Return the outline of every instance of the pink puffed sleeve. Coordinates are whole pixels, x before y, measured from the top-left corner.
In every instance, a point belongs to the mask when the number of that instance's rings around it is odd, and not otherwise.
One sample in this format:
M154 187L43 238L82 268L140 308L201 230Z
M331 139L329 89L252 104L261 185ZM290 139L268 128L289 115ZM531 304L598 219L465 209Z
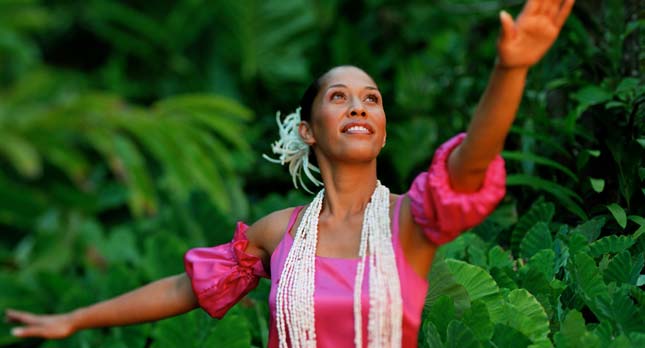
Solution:
M249 242L245 233L248 228L244 223L238 222L234 236L231 242L213 247L191 249L185 254L184 259L185 270L191 281L193 290L201 307L212 317L220 318L245 295L257 286L260 277L269 277L264 270L260 257L244 253Z
M442 245L456 238L461 232L482 222L495 208L505 194L505 187L506 175L503 158L499 155L489 164L482 187L478 191L471 193L462 193L454 191L450 185L447 164L448 156L456 146L462 142L467 134L461 133L440 146L437 150L428 171L420 174L414 180L408 193L411 203L411 212L416 223L421 226L426 236L436 245Z

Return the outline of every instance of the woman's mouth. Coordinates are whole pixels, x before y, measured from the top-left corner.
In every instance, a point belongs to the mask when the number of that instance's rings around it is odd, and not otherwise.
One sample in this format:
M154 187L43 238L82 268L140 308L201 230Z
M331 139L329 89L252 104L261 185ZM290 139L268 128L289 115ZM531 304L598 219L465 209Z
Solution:
M369 125L365 124L364 124L351 123L343 127L342 132L342 133L351 134L368 134L368 135L373 133L373 131Z

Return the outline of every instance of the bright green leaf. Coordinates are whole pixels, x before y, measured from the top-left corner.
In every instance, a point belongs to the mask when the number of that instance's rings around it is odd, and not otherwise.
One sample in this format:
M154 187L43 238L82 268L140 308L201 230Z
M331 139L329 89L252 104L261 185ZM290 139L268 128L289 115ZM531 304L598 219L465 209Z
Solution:
M626 227L627 219L626 214L623 208L619 205L615 203L606 206L612 214L618 223L623 229Z
M589 177L590 182L592 187L594 191L599 193L603 191L604 189L605 184L605 180L600 178L600 179Z

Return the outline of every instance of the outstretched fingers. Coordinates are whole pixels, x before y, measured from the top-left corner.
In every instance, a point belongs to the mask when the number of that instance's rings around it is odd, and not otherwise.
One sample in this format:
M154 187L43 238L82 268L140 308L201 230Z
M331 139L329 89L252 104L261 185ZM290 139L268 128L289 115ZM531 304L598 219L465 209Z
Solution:
M7 322L13 323L34 324L38 322L37 316L31 313L27 312L10 309L5 310L5 317Z
M568 17L573 7L575 1L573 0L564 0L564 1L559 11L556 16L555 20L555 24L559 27L562 27L564 23Z
M500 20L502 28L501 35L501 40L508 40L512 39L515 35L515 24L511 15L505 11L500 11Z

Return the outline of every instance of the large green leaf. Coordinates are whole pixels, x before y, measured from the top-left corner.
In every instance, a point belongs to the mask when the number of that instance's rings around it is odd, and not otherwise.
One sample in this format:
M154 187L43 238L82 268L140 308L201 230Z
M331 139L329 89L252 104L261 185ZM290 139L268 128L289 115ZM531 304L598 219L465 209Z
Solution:
M460 317L464 311L470 306L471 300L465 287L456 281L452 274L451 270L445 262L440 260L438 260L433 264L429 278L430 287L426 296L425 305L426 310L430 308L441 296L446 295L453 299L456 315Z
M587 304L593 309L596 297L607 296L607 287L603 280L595 262L587 253L578 251L569 267L569 273L571 277L572 283L577 293L580 294Z
M536 298L527 291L523 289L518 289L510 292L507 296L507 303L505 307L505 316L506 324L516 329L530 339L532 343L531 347L552 347L551 343L548 338L549 331L549 321L544 309Z
M595 257L610 253L619 253L624 251L631 247L635 242L631 237L627 236L623 236L609 235L611 236L604 237L590 244L590 254Z
M483 302L487 307L492 322L500 322L503 315L504 308L503 301L499 288L495 281L486 270L477 266L471 265L461 261L448 259L446 263L450 270L456 282L464 287L468 293L471 302L479 300Z
M200 310L197 310L173 319L168 319L158 323L154 328L152 335L154 339L152 346L153 348L176 347L217 347L215 346L249 348L251 336L249 330L249 324L243 316L235 313L235 310L231 310L222 320L216 322Z
M473 331L461 322L457 320L452 320L448 326L446 342L444 347L449 348L480 348L481 344L477 340Z
M527 232L520 245L520 255L524 258L529 258L538 252L543 249L551 249L553 244L550 230L548 224L544 222L538 222Z
M635 285L637 285L637 281L643 267L643 256L642 252L633 262L630 252L626 250L614 256L608 264L602 275L607 282L608 283L614 281L619 284L624 283Z
M554 340L558 348L574 348L578 347L593 348L601 348L600 338L593 333L588 331L585 326L585 322L580 312L571 309L566 315L561 327L560 331L555 334Z
M520 243L526 234L533 226L539 222L549 223L554 215L555 209L554 205L552 203L539 200L534 202L527 212L523 214L513 229L511 237L511 245L515 255L519 255L520 247Z

